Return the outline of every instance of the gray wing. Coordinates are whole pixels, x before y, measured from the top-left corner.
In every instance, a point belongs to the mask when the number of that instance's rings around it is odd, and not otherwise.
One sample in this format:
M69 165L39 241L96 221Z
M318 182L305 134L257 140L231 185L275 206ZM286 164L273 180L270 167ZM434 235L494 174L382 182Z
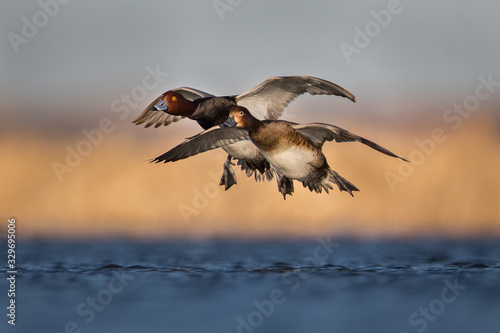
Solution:
M174 122L178 121L185 117L171 115L163 111L156 110L153 106L157 104L162 98L163 94L157 98L133 121L134 124L139 125L146 123L145 126L147 128L153 125L157 128L163 125L166 126Z
M360 142L386 155L401 159L408 162L406 159L398 156L387 149L369 140L336 126L328 124L318 123L312 123L308 124L301 124L293 125L293 128L299 133L307 138L312 142L319 147L321 147L325 141L348 142Z
M179 87L181 88L177 88L170 90L172 91L180 93L182 96L189 100L193 101L200 98L213 97L215 96L211 94L194 88L186 87Z
M221 128L216 126L190 138L162 155L157 157L151 161L157 163L162 162L167 163L190 157L206 151L211 150L245 140L250 140L248 131L244 129L235 127L225 127Z
M323 79L309 76L284 76L282 77L272 77L268 79L252 89L235 97L237 104L246 107L257 119L269 119L274 120L279 118L283 113L288 104L301 94L308 93L311 95L335 95L345 97L355 102L355 96L343 88L333 83Z
M185 117L171 115L165 112L157 110L152 107L159 102L168 91L167 91L154 100L133 122L134 124L139 125L146 123L145 126L147 128L153 125L157 128L163 125L166 126L172 123L178 121ZM213 97L214 95L193 88L187 87L182 87L170 90L180 93L184 97L189 100L193 101L200 98L209 97Z

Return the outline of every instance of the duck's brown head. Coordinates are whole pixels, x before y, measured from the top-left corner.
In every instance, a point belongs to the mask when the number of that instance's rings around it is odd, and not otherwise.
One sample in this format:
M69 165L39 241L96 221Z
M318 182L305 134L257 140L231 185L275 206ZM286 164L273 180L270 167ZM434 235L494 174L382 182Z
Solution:
M231 108L229 113L229 117L223 125L229 127L233 127L235 126L247 129L249 129L253 127L259 123L259 120L252 116L248 110L244 107L240 106L235 106Z
M195 112L197 106L194 102L187 99L180 93L175 91L167 91L156 100L151 107L152 110L164 111L165 112L173 115L184 116L189 116Z

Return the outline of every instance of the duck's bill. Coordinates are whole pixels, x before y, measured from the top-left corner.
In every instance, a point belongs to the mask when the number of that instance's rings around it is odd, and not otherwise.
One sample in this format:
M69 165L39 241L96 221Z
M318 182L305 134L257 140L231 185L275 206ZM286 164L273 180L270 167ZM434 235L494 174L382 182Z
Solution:
M234 116L230 116L224 123L219 126L222 127L235 127L237 124L234 118Z
M146 127L149 127L155 123L155 127L159 127L162 124L167 125L171 123L172 121L176 121L180 119L169 117L168 112L168 107L163 99L163 95L161 95L148 105L148 107L132 122L137 125L139 125L147 122ZM164 112L157 112L162 111Z
M158 111L162 111L166 112L169 109L165 100L161 98L160 99L156 101L156 103L151 106L150 109L151 110Z

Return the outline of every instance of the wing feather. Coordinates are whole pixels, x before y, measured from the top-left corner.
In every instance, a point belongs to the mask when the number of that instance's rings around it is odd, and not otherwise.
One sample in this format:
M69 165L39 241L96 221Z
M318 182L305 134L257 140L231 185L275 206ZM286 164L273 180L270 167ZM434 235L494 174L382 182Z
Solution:
M151 161L157 163L162 162L167 163L190 157L206 151L211 150L245 140L250 140L248 131L244 129L235 127L225 127L221 128L217 126L211 128L192 137L183 142L162 155L157 157Z
M360 142L386 155L401 159L408 162L407 160L393 153L387 149L369 140L357 135L337 126L321 123L312 123L308 124L301 124L293 125L293 128L299 133L307 138L312 142L319 147L321 147L325 141L348 142Z
M215 97L215 96L211 94L194 88L188 87L179 87L181 88L176 88L171 90L171 91L180 93L182 96L191 101L193 101L200 98Z
M272 77L246 92L237 96L236 97L237 104L245 107L257 118L261 120L268 119L274 120L280 117L290 102L300 95L307 93L314 95L335 95L345 97L355 102L355 96L345 89L333 83L323 79L309 76L283 76L281 77Z
M166 126L172 123L172 122L176 122L186 117L171 115L163 111L153 109L153 106L156 105L165 94L165 92L154 100L133 122L134 124L139 125L146 123L145 127L147 128L153 126L157 128L161 126ZM200 98L213 97L214 95L205 92L200 90L188 87L179 87L181 88L172 89L171 91L177 92L187 99L193 101Z
M173 122L178 121L185 117L171 115L166 113L163 111L159 111L151 108L156 105L163 95L161 95L152 102L133 122L134 124L139 125L146 123L145 127L147 128L153 125L157 128L163 125L166 126Z

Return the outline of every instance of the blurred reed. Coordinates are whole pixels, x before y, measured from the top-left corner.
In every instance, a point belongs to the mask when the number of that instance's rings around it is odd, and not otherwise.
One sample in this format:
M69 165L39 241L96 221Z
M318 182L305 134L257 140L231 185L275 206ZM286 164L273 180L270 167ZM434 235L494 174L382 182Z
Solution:
M276 182L258 183L248 178L236 167L238 184L226 192L217 185L225 155L220 149L170 164L150 164L146 161L164 152L181 141L186 134L166 136L169 129L159 130L146 140L124 133L109 134L103 142L70 173L63 174L63 182L58 181L51 162L64 162L66 144L75 146L82 138L81 134L59 138L33 132L6 132L0 136L2 156L6 159L2 164L0 202L1 212L17 218L20 237L131 237L135 238L192 237L284 237L312 236L325 233L361 237L398 237L439 236L462 237L487 235L500 237L500 135L487 118L467 121L460 129L446 131L447 141L436 145L436 150L414 169L413 173L395 185L393 192L386 179L385 172L397 174L401 161L383 155L357 143L325 143L324 150L331 167L360 188L353 198L335 189L328 195L311 193L295 181L295 194L284 201L277 191ZM371 139L407 159L412 151L419 150L413 140L429 137L432 124L425 128L377 130L365 124L351 123L345 128ZM182 216L183 208L190 218Z

